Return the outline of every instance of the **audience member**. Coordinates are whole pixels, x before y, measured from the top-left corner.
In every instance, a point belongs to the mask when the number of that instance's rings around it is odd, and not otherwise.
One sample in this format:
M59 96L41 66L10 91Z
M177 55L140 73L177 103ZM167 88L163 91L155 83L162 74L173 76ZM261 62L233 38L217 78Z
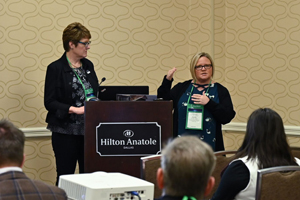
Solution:
M23 173L21 168L24 163L24 149L25 137L23 132L17 128L10 122L6 120L1 120L0 123L0 199L3 200L66 200L67 198L65 191L55 186L48 185L40 181L30 179Z
M213 196L212 200L255 200L255 194L257 178L257 171L260 169L278 166L295 165L300 165L300 160L292 156L290 148L287 141L282 119L274 110L267 108L261 108L254 111L249 117L245 136L242 144L235 156L236 157L225 170L222 176L220 184L216 192Z
M196 136L184 136L176 138L163 149L161 160L161 168L158 169L157 174L157 181L159 188L161 188L163 192L163 196L158 200L201 200L205 196L209 194L214 185L214 179L211 175L215 165L215 157L212 148L206 143L202 141Z

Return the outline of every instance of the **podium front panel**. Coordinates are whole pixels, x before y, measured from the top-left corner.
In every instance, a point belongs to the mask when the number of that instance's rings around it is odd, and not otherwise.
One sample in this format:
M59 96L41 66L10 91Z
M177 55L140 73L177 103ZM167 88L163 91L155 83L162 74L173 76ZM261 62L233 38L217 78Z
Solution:
M99 102L86 102L85 107L85 145L84 149L85 159L85 172L88 173L96 171L115 172L120 172L140 178L140 157L160 153L162 146L167 140L173 136L172 115L172 101L140 101L135 102L131 101L101 101Z

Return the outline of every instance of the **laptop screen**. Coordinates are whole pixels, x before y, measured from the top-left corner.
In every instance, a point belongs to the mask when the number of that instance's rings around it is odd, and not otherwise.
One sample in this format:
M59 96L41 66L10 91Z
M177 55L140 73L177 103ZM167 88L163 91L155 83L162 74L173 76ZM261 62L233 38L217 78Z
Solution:
M143 94L148 95L149 93L149 86L99 86L99 93L98 98L103 101L107 101L116 100L117 93L118 94Z

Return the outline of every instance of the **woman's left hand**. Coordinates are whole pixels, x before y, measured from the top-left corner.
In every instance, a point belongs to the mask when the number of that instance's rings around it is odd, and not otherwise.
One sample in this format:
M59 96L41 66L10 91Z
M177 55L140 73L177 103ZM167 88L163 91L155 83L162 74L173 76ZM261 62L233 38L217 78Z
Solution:
M209 97L206 96L205 91L203 91L202 95L200 94L194 94L191 96L192 98L191 100L195 103L193 104L198 104L205 105L210 101Z

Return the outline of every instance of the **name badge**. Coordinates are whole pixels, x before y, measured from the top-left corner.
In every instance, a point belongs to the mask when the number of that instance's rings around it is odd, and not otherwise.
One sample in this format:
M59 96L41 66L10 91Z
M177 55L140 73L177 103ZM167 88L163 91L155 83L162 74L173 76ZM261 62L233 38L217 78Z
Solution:
M186 123L186 129L203 130L203 119L204 107L203 105L193 104L188 104L187 106Z

